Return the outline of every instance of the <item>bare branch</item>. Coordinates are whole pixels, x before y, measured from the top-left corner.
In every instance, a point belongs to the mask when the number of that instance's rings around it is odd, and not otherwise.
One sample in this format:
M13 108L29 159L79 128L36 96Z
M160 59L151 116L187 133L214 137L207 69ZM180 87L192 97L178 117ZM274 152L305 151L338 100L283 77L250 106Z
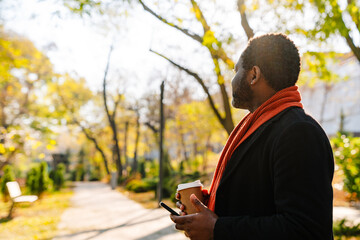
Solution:
M254 37L254 32L252 28L250 26L248 22L247 17L245 11L245 5L244 0L238 0L237 4L239 13L240 13L241 19L241 24L246 34L248 39L252 39L250 38Z
M114 104L114 110L112 115L112 119L115 119L117 111L118 105L120 104L121 100L122 94L118 94L118 97Z
M350 35L348 34L350 33L347 33L346 40L347 43L350 48L358 60L360 61L360 48L355 46L354 42Z
M100 146L97 141L88 131L85 127L83 127L81 123L75 118L73 120L81 129L84 134L85 134L86 138L94 143L95 147L100 153L103 159L103 160L107 174L111 174L110 173L106 156L103 150Z
M145 125L149 127L153 132L153 133L157 134L159 131L156 127L149 122L145 122Z
M232 120L232 116L231 109L229 101L229 99L225 86L224 78L222 74L221 75L221 71L219 63L218 58L214 58L213 61L215 66L217 77L218 85L219 85L222 98L223 105L225 113L224 124L223 124L228 134L230 134L234 127L234 124Z
M111 45L110 48L107 61L106 67L104 72L103 83L103 95L104 105L107 117L111 125L112 119L109 110L107 102L106 87L106 80L109 68L110 62L111 52L112 54L113 49L113 45Z
M218 119L223 126L224 123L224 118L222 118L217 107L216 107L211 95L203 80L204 79L201 79L199 75L184 67L178 64L161 54L151 49L149 50L154 53L163 58L175 66L183 71L184 71L196 79L196 80L201 86L206 94L209 101L209 103L215 114Z
M203 38L197 34L196 33L192 33L190 30L182 28L175 24L170 22L156 13L145 4L144 3L142 0L139 0L140 4L143 6L144 10L148 12L154 16L158 19L163 22L169 26L174 28L180 31L186 35L201 43L203 42Z

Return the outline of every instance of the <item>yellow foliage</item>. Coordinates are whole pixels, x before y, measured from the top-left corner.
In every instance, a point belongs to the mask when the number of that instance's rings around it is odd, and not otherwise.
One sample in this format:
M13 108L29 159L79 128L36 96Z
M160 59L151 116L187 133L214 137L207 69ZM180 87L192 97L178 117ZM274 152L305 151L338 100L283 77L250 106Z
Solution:
M224 78L221 74L219 77L218 75L218 84L220 85L224 84Z
M4 154L6 151L6 150L3 144L0 143L0 154Z
M213 31L209 30L207 31L206 31L203 37L203 40L202 44L207 47L210 48L212 48L213 43L217 44L217 39L216 39Z
M47 151L48 150L52 150L55 149L53 145L49 144L46 146Z
M34 150L40 147L42 144L40 141L36 141L32 146L33 151Z

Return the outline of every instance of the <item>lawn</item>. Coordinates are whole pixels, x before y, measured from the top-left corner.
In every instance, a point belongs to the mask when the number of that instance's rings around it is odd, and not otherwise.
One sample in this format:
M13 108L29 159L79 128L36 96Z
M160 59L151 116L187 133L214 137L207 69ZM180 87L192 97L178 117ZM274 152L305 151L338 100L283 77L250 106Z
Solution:
M42 196L42 198L31 204L27 203L18 204L13 213L13 219L9 220L5 219L5 215L6 217L11 203L0 202L0 233L1 239L16 240L40 239L44 240L53 238L56 234L57 228L61 215L65 209L69 207L70 203L70 199L73 194L72 189L65 189L61 191L53 193L47 193Z

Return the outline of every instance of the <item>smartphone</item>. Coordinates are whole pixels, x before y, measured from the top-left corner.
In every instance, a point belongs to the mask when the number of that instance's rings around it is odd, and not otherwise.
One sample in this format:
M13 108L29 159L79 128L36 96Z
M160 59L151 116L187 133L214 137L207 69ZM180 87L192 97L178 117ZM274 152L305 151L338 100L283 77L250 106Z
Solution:
M172 214L177 216L181 216L179 214L169 207L169 206L162 202L160 202L159 205L160 206L164 208Z

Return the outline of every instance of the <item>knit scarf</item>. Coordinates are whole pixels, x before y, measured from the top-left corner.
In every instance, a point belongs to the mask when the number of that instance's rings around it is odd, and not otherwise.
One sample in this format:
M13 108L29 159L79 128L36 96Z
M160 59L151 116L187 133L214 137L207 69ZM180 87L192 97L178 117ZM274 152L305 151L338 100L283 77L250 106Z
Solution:
M247 114L232 131L220 156L209 191L209 195L208 208L213 211L215 210L215 206L216 192L227 164L232 155L237 147L243 142L263 124L287 108L295 106L298 107L303 107L301 103L301 97L297 86L292 86L279 91L265 102L252 113Z

